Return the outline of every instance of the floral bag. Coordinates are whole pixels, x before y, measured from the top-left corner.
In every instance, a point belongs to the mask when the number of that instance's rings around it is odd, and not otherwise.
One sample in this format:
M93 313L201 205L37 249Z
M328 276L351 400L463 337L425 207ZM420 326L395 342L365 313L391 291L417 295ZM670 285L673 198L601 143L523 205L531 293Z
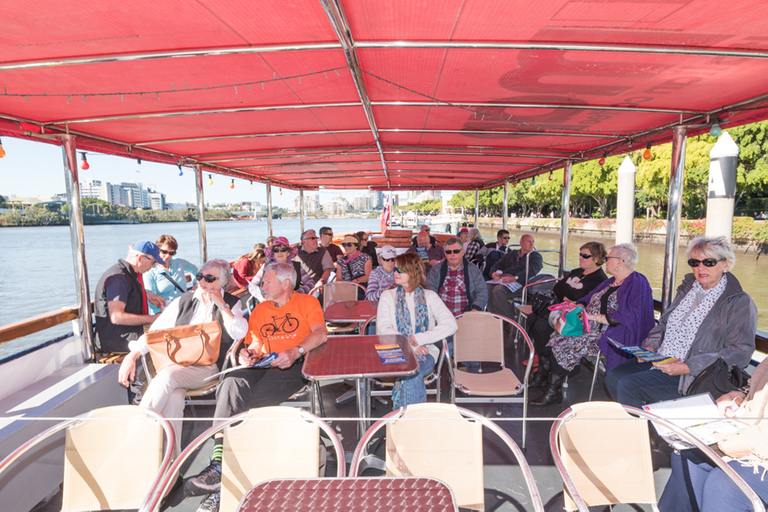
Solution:
M591 331L590 329L583 306L567 302L549 306L549 323L557 333L566 336L580 336Z

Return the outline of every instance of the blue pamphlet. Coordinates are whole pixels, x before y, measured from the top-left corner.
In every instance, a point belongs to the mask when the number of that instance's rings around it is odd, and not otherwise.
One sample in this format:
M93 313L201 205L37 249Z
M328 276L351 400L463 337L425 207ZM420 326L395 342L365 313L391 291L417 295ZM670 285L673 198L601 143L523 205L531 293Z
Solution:
M246 368L267 368L271 367L271 363L277 358L277 354L274 351L263 358L259 360L256 364L252 365L239 365L215 374L203 380L206 381L211 380L234 371Z

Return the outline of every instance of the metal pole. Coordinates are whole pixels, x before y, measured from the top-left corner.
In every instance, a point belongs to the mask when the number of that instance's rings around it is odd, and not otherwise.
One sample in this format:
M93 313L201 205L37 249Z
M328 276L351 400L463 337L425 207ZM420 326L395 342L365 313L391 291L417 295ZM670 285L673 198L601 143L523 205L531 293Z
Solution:
M475 189L475 198L474 219L474 227L479 229L479 224L478 226L479 220L479 189Z
M90 360L93 354L93 338L90 295L84 241L83 221L75 139L73 135L67 134L61 136L63 161L64 167L72 250L73 264L77 284L76 291L79 314L79 332L84 360Z
M506 230L508 221L508 189L509 183L505 180L503 188L503 207L502 216L503 214L502 223L502 229Z
M684 178L686 145L687 126L678 126L673 128L673 133L670 182L669 187L667 230L661 301L663 312L671 302L675 288L675 278L677 263L679 236Z
M568 160L564 168L562 197L561 218L561 224L560 245L558 277L563 278L566 262L568 231L568 225L570 205L570 195L572 171L572 161Z
M635 186L636 168L631 159L627 155L618 169L617 210L615 244L630 243L634 241L633 231L634 227L635 197Z
M735 197L737 170L739 147L727 132L724 131L710 152L709 189L706 217L706 237L724 236L730 241L732 237Z
M268 236L273 236L273 230L272 207L271 182L267 181L266 189L267 195L267 210L268 232L269 232Z
M300 202L300 221L301 233L303 234L305 230L305 212L304 197L304 193L303 189L300 189L300 196L299 194Z
M198 164L199 165L195 165L196 177L196 193L198 217L199 243L201 265L207 261L207 243L205 221L205 208L203 186L203 175L202 166Z

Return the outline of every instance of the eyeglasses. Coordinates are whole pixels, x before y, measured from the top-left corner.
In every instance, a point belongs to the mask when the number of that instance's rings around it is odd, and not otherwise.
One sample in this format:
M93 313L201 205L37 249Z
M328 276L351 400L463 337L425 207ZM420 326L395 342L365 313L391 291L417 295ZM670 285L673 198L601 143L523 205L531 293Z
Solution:
M149 261L150 261L152 265L154 265L156 264L156 260L155 259L148 256L144 254L141 254L140 256L145 258Z
M382 256L381 261L386 262L390 262L394 261L395 258L383 258Z
M508 236L504 236L502 237L500 238L504 240L508 240L511 238Z
M175 256L177 252L178 251L169 251L162 249L160 249L160 253L162 254L166 254L171 256Z
M592 255L587 253L579 253L579 256L584 259L588 259L592 257Z
M724 258L720 259L711 258L707 258L702 260L693 259L689 259L687 262L690 267L695 268L702 264L706 267L712 267L716 266L719 262L726 261Z
M445 254L457 254L461 253L463 249L456 249L452 250L444 250Z
M211 275L204 275L200 273L197 273L195 277L198 281L202 281L203 280L208 283L212 283L216 281L218 277Z
M317 237L305 237L304 240L317 240Z
M406 272L405 270L398 267L395 267L394 269L397 273L401 274L405 274Z
M291 249L283 247L276 247L272 249L273 253L279 253L290 252Z
M607 256L606 259L620 259L618 260L624 261L621 257L615 256Z
M345 247L353 247L358 245L355 243L342 243L341 245Z

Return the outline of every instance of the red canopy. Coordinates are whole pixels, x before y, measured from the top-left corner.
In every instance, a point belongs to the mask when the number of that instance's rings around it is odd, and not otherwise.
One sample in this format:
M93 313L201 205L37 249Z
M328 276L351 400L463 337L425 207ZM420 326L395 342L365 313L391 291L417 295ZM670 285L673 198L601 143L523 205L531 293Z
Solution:
M210 0L187 1L39 0L4 4L0 54L0 135L41 139L40 134L76 133L78 148L183 165L203 164L204 170L294 188L475 189L546 172L571 160L576 162L670 141L673 125L689 125L689 134L701 133L718 121L723 129L768 118L768 3L761 0L550 0L544 3L518 0L386 0L300 0L269 2Z

